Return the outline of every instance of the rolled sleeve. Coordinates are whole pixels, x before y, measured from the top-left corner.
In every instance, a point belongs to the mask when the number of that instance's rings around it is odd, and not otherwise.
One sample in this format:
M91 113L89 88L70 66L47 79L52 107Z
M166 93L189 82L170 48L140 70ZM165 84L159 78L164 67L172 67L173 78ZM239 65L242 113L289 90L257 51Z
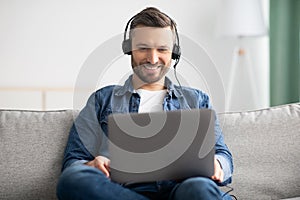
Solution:
M219 162L224 173L224 181L225 181L231 178L232 174L232 172L229 161L223 156L221 155L215 155L215 157Z
M74 162L69 166L77 165L84 164L90 161L87 160L78 160Z

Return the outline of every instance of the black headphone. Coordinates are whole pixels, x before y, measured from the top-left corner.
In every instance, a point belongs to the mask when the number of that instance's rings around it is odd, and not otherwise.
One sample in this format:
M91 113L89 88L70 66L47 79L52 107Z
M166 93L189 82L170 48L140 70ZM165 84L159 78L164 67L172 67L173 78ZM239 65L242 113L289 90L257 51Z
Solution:
M173 26L175 31L176 38L176 42L173 47L172 52L172 59L175 60L176 60L176 64L174 65L174 69L179 61L181 54L181 49L179 45L179 38L178 34L177 29L173 20L167 15L163 13L166 17L170 19L171 23L171 26ZM136 16L135 14L128 22L127 22L124 34L124 39L122 43L122 47L123 53L127 55L131 55L132 53L132 43L131 39L126 39L127 31L129 26L132 21Z

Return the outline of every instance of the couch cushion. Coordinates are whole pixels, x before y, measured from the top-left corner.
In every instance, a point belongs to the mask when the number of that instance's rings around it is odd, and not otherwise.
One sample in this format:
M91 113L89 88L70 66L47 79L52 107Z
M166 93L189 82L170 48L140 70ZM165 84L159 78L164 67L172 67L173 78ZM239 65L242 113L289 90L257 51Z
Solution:
M227 113L219 114L220 121L223 126L225 141L229 147L233 154L235 169L233 177L233 184L234 192L239 199L279 199L296 197L300 197L300 103L295 104L285 105L255 111Z
M64 150L70 127L73 121L73 111L50 111L46 112L32 111L22 111L0 110L0 138L1 142L0 149L1 154L0 161L0 199L56 199L56 183L60 172Z

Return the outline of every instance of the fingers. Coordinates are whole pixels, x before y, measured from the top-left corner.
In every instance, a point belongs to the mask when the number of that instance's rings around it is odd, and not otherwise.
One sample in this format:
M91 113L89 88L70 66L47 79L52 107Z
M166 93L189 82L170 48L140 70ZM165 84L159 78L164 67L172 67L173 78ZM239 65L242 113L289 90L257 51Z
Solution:
M109 178L110 174L109 175L109 170L106 165L102 164L100 165L98 165L97 168L101 170L105 175L105 176Z
M103 172L106 176L107 177L109 178L110 174L109 173L110 169L109 165L110 167L110 160L107 158L103 156L99 156L95 157L95 159L87 163L86 164L90 166L92 166L98 169Z
M218 171L220 172L216 172L211 178L216 181L219 182L223 182L223 175L222 171Z
M99 169L108 177L110 176L109 174L109 170L110 160L107 158L103 156L98 156L95 158L96 164L96 166L95 167Z

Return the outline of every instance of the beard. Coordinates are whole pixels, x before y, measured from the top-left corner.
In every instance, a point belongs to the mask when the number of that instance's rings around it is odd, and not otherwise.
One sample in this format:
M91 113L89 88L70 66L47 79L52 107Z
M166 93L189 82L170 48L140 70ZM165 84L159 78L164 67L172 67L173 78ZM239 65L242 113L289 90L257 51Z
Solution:
M169 70L169 66L168 66L161 64L154 64L146 63L139 65L137 65L133 60L132 65L132 67L134 72L140 80L141 80L145 83L150 84L160 81L161 79L165 77L165 75Z

